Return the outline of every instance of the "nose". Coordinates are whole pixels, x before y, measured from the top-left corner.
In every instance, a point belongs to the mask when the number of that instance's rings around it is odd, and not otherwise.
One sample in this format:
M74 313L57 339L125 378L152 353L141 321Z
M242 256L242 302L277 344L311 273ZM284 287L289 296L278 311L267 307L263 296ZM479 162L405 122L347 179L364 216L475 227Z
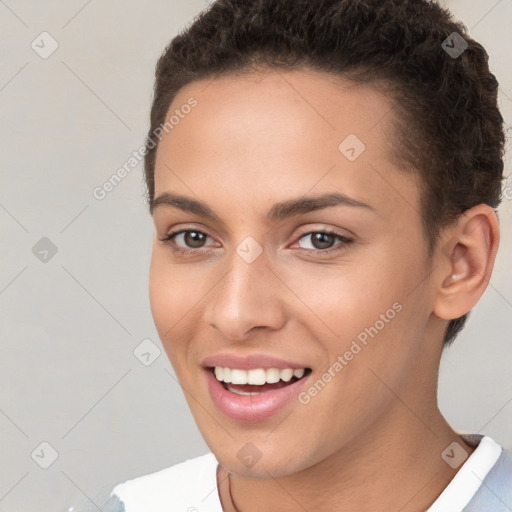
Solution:
M283 305L279 299L280 295L279 290L282 284L267 265L267 259L264 252L255 260L249 263L234 250L229 263L230 268L212 292L204 313L207 324L219 331L224 339L234 341L242 341L248 339L256 332L265 328L270 331L280 329L285 321L285 313Z

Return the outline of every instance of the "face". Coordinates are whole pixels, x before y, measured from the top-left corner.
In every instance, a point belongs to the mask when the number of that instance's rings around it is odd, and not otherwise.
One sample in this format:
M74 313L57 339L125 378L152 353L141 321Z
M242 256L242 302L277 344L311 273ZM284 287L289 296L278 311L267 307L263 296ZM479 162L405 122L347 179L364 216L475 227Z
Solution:
M319 72L291 71L279 74L270 71L238 77L228 76L209 82L195 82L181 89L170 108L168 116L194 98L198 103L163 136L158 148L155 172L155 234L150 273L150 299L155 325L201 433L219 461L235 475L257 477L292 474L332 457L341 449L387 424L397 426L403 419L391 389L413 401L424 395L434 358L425 348L432 307L432 294L428 284L429 262L421 222L418 184L414 175L395 168L388 157L393 140L391 104L373 88L351 85Z

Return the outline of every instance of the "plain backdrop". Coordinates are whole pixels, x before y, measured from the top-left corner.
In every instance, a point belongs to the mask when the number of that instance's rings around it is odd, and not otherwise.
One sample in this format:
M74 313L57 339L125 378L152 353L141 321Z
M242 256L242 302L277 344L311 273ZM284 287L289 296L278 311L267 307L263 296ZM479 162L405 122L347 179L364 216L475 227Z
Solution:
M168 41L207 5L203 0L73 0L0 0L0 137L2 149L0 191L0 512L65 511L78 500L100 501L103 492L121 481L157 470L209 451L197 429L164 352L147 367L134 355L143 339L155 359L161 347L149 308L148 277L153 228L143 195L142 164L137 165L102 201L95 198L92 191L103 184L145 142L156 61ZM449 422L462 432L489 434L506 447L512 447L512 381L510 377L512 313L512 178L499 211L502 239L491 283L454 346L445 352L440 375L440 405ZM491 68L500 82L499 104L509 127L512 119L511 31L512 1L456 0L444 2L489 52ZM56 43L59 48L43 59ZM508 155L506 174L512 172Z

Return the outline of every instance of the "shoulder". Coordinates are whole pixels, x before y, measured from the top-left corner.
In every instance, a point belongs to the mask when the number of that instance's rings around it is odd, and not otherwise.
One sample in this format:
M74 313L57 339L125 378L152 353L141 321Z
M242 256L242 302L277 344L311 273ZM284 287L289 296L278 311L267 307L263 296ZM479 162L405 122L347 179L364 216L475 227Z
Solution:
M512 450L502 450L501 454L495 464L484 479L482 484L469 504L464 510L464 512L507 512L512 509Z
M184 461L171 467L118 484L112 491L112 498L122 502L127 512L145 512L149 510L156 512L174 510L179 510L185 512L220 512L221 510L217 492L216 471L218 463L212 452L208 454Z

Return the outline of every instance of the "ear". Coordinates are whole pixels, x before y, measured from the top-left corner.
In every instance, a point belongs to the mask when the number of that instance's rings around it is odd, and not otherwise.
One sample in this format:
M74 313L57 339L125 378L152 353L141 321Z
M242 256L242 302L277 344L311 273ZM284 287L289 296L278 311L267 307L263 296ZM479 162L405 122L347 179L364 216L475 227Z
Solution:
M439 282L434 304L433 313L441 319L449 320L457 318L467 313L475 306L485 290L491 277L500 237L497 217L493 209L487 205L480 204L462 213L458 218L457 222L443 234L437 259L436 272Z

